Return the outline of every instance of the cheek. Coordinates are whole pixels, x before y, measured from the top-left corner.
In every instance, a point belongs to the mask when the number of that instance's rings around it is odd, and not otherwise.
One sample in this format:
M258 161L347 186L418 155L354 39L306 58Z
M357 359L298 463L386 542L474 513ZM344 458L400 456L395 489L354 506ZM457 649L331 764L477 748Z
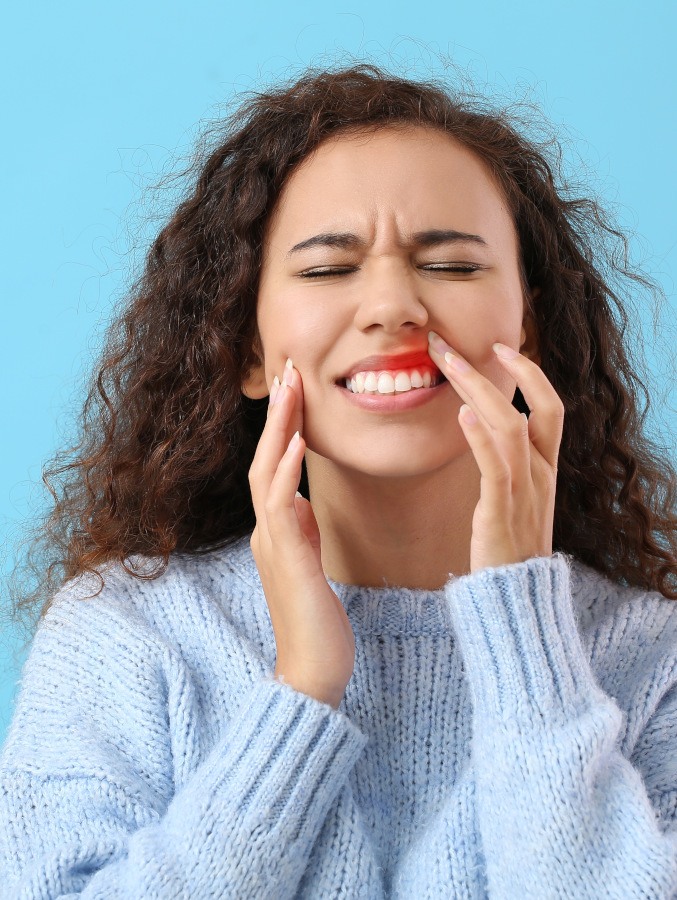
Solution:
M266 298L265 302L259 304L258 311L259 328L268 338L271 343L293 340L297 343L314 333L320 333L324 324L328 326L326 313L323 315L321 304L311 302L312 298L302 297L303 291L287 287Z
M497 317L496 322L487 317L477 318L470 333L466 332L459 341L458 352L485 378L492 384L511 402L513 398L517 384L516 380L495 356L492 347L493 343L497 341L513 347L519 347L521 336L521 318L517 316L503 318Z
M331 358L333 343L325 328L315 326L294 313L284 314L276 313L267 320L265 329L262 333L266 374L271 383L276 375L282 380L285 362L289 356L295 368L300 376L304 398L304 405L313 408L321 407L321 391L326 390L327 382L332 374L327 365L327 359Z
M289 305L283 302L283 298L277 296L263 303L259 302L257 310L257 323L263 346L267 357L273 359L287 351L294 340L297 332L297 323L298 317L296 311L289 308Z
M326 359L336 359L336 347L346 327L346 322L341 320L327 308L327 304L313 303L308 299L295 297L289 291L287 296L280 294L276 299L275 306L269 310L265 320L260 327L265 327L264 342L267 351L278 355L290 355L303 376L304 368L314 379L320 377L320 373L326 372L327 366Z

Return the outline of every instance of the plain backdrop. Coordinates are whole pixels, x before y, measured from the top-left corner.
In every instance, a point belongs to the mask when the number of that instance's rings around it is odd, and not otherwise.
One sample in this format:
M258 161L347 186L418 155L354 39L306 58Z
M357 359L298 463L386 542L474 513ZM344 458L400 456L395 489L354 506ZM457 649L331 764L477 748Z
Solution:
M535 102L562 135L566 169L609 207L631 238L632 259L658 280L668 299L655 334L650 306L640 306L633 318L642 321L648 361L659 389L648 421L671 449L677 432L676 399L669 363L674 357L676 243L674 221L676 191L675 144L677 5L669 0L609 0L442 2L408 4L401 2L252 2L241 5L209 1L121 0L114 4L33 1L4 10L2 46L2 165L2 429L0 481L0 534L4 575L12 569L23 524L51 499L41 481L42 466L69 441L84 398L81 379L92 367L114 305L120 300L131 266L142 258L164 211L171 209L171 190L153 191L150 187L185 161L202 126L242 92L265 88L309 66L360 61L379 63L408 77L443 77L446 60L466 73L476 87L496 96ZM25 656L17 653L18 635L5 625L0 648L0 743L9 723ZM9 603L3 582L2 606Z

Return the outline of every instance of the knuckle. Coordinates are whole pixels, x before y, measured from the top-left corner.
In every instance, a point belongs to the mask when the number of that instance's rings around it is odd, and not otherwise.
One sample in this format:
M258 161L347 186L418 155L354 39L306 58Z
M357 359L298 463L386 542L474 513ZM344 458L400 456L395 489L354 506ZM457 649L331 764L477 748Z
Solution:
M546 464L543 479L547 490L551 491L553 494L556 490L557 484L557 468Z
M275 551L279 553L280 549L284 546L285 532L281 524L273 517L267 520L268 542L268 546L271 551Z
M498 468L494 474L493 479L495 483L501 486L506 486L511 485L512 477L510 469L507 465L504 465Z
M509 436L513 439L521 437L528 433L528 423L526 418L522 414L518 414L517 420L512 418L509 429Z
M278 510L278 505L274 497L269 494L264 502L263 507L266 516L269 521L269 525L271 524L270 520L272 519L274 523L274 515Z

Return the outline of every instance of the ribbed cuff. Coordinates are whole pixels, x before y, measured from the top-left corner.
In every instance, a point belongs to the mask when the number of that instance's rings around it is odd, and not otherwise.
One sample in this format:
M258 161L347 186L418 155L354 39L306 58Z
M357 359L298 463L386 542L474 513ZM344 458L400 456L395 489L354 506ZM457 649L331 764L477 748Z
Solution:
M243 700L237 717L227 735L214 749L201 772L201 782L209 786L205 799L207 809L229 809L230 827L234 825L234 811L239 822L260 823L265 832L282 826L287 837L303 846L315 840L330 807L368 741L367 736L343 713L277 681L271 675L258 682Z
M547 557L534 557L520 563L486 568L448 583L444 591L450 604L452 621L463 657L472 696L476 718L485 716L529 720L562 715L582 706L600 691L584 652L575 619L570 587L569 559L559 552Z

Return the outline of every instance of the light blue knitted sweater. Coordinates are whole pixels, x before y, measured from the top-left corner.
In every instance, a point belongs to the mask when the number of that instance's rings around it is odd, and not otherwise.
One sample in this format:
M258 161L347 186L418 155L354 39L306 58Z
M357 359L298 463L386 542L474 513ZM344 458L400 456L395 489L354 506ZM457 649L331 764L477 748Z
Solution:
M274 679L275 640L248 537L229 548L201 557L173 557L164 576L140 582L115 565L102 570L107 585L97 599L79 600L100 585L92 576L71 580L59 591L34 640L24 668L14 716L0 759L0 891L2 898L331 898L554 898L640 900L677 897L677 601L616 584L561 552L453 579L438 591L356 587L329 581L347 610L356 638L356 667L338 711Z

